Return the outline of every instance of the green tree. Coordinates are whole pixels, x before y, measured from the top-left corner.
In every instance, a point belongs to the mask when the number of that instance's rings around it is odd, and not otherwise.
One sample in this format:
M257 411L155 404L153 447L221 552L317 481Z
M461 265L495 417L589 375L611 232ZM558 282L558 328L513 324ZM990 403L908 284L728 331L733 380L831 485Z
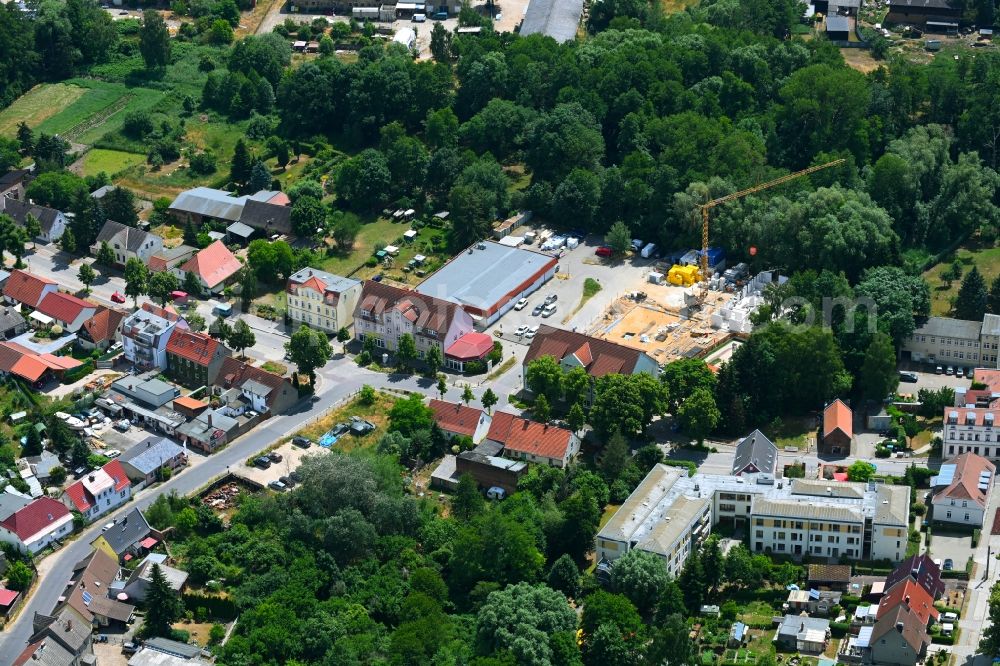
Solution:
M415 341L412 335L408 333L405 333L399 337L395 354L397 366L400 370L407 369L416 358L417 353Z
M349 331L346 327L342 327L337 331L336 340L342 344L343 348L343 353L347 354L346 353L346 345L351 339L351 335Z
M590 394L592 385L591 378L584 368L577 366L565 373L563 379L563 393L566 403L571 404L588 402L592 396Z
M437 62L446 63L450 62L451 58L451 36L441 22L436 22L431 32L431 40L430 49L433 57Z
M171 49L169 35L166 24L159 12L152 9L146 9L143 14L139 36L139 49L147 69L161 69L169 65Z
M70 254L74 254L77 249L76 239L72 229L67 228L60 239L60 246L63 251ZM102 243L101 249L108 245L106 243Z
M424 360L427 370L427 374L432 377L437 375L438 372L443 364L443 358L440 347L434 344L425 354Z
M146 614L143 631L146 636L159 636L168 637L172 635L171 625L181 617L183 610L183 605L179 596L171 587L159 565L154 563L152 567L150 581L145 598Z
M609 484L617 480L626 466L630 458L629 446L621 432L616 430L612 433L599 458L597 466L605 480Z
M271 173L263 162L258 159L252 165L250 178L248 182L248 190L251 192L257 192L268 189L272 183Z
M29 213L25 217L23 228L25 233L32 243L34 248L35 240L41 233L41 225L39 220L34 215Z
M215 318L208 329L209 336L213 338L224 342L230 333L231 331L231 327L222 315Z
M185 320L186 320L190 329L195 332L201 332L205 330L206 326L206 322L203 316L196 312L188 312L185 316Z
M708 586L702 561L698 551L694 550L689 555L682 570L678 583L683 593L685 602L690 613L697 613L704 602Z
M677 666L693 666L698 663L698 657L695 651L695 643L689 639L689 629L682 614L674 613L666 616L665 620L659 623L653 634L653 639L647 651L647 662L653 664L662 664L667 663ZM758 666L765 666L762 662L766 659L768 654L758 660Z
M586 488L573 493L566 499L559 503L559 509L564 516L555 539L553 539L554 552L567 553L579 562L585 562L587 554L592 550L601 519L601 508L593 494Z
M988 298L988 312L995 314L1000 314L1000 274L992 282Z
M315 386L316 376L315 372L317 368L322 367L329 361L332 355L332 350L327 337L323 333L314 330L305 325L301 325L292 335L285 347L291 361L296 364L300 374L306 374L310 379L311 386Z
M22 456L31 456L38 455L42 452L44 445L42 437L39 431L34 427L29 427L26 433L26 442L21 452Z
M125 294L133 299L134 306L137 306L138 297L148 293L150 276L149 271L145 264L136 257L131 257L126 263L124 271L125 287Z
M856 288L857 296L870 298L877 310L878 329L890 335L897 348L912 334L916 327L915 318L930 315L930 291L926 282L919 276L910 276L900 268L893 266L883 266L866 271Z
M437 385L437 391L443 401L443 399L447 392L447 385L443 376L438 378Z
M721 418L721 414L716 405L714 397L710 391L704 388L698 388L681 404L677 415L682 427L687 432L698 440L699 444L703 442L705 437L715 429Z
M160 303L161 307L166 305L166 303L172 299L172 293L178 290L180 286L178 280L173 272L166 270L148 274L148 279L147 292L149 296Z
M352 213L346 213L338 210L330 219L329 232L337 247L342 252L348 252L352 250L357 236L361 229L361 223L357 216Z
M548 356L543 356L528 363L525 375L525 383L532 392L538 395L544 395L550 403L558 401L562 397L563 389L563 372L561 367L554 357Z
M101 201L101 205L108 219L112 220L131 227L136 227L138 223L137 207L135 194L129 189L124 187L113 187L104 197Z
M650 617L658 605L660 597L671 578L662 558L649 552L637 549L632 549L614 563L611 573L612 584L614 591L625 595L643 615Z
M292 204L291 219L293 229L298 236L311 237L316 234L317 229L323 228L326 217L326 211L322 203L317 199L310 196L301 196Z
M873 338L866 352L858 380L863 396L870 400L881 400L895 391L899 381L899 375L896 369L896 353L890 338L885 333L877 333Z
M34 147L34 134L30 127L22 120L18 125L16 134L20 149L21 152L26 155L30 155L33 151ZM14 162L12 159L10 167Z
M467 405L476 398L475 397L470 387L467 384L464 388L461 398L463 402Z
M256 343L256 338L253 331L243 318L237 320L228 336L227 335L226 341L233 349L243 355L244 350L249 347L253 347ZM328 341L326 346L329 347Z
M575 612L570 608L564 595L543 585L532 585L522 582L490 594L476 616L477 637L488 651L508 650L519 664L553 665L550 637L559 632L575 631L577 622Z
M578 432L582 429L586 422L586 416L579 402L577 402L572 405L567 414L566 419L567 423L573 432Z
M605 241L615 255L619 257L624 256L631 247L631 233L626 225L620 221L616 221L610 228L605 237Z
M578 596L580 591L580 571L578 567L571 557L567 554L562 554L553 564L547 577L547 583L549 587L563 593L568 597L573 598Z
M534 420L540 423L547 423L551 420L552 412L549 402L545 396L545 394L539 394L532 407L532 413Z
M481 397L480 401L484 409L486 409L488 413L491 413L493 408L499 401L498 397L491 388L487 388Z
M89 295L90 292L90 287L97 277L96 273L90 264L83 263L78 271L77 277L84 286L84 292Z
M866 461L861 460L857 460L849 466L847 472L849 480L853 482L868 482L875 473L876 469L874 465Z
M648 374L642 373L635 375L608 374L595 381L594 399L590 414L590 421L599 435L606 438L615 430L619 430L627 437L636 436L642 433L656 415L664 413L666 406L666 392L662 384Z
M238 185L243 186L249 181L253 164L252 158L244 140L241 138L236 141L230 169L230 179Z
M610 593L603 590L599 590L586 597L579 627L583 630L585 642L595 634L600 627L609 625L616 626L624 634L632 634L640 641L645 632L644 623L635 605L623 594Z
M452 512L458 519L466 521L482 513L486 508L485 501L476 481L470 474L462 474L459 478L459 482L452 500Z
M954 314L956 318L973 321L981 321L987 310L988 302L988 295L985 281L977 267L973 266L972 270L967 273L963 280L954 305Z
M399 432L408 437L412 437L416 433L422 430L429 430L434 422L433 412L423 402L422 397L418 394L413 394L408 397L395 402L389 413L390 430Z
M6 573L7 577L7 587L15 591L24 592L28 590L34 577L33 570L22 561L19 560L12 563Z
M715 376L702 359L689 358L671 362L666 365L660 375L660 379L666 388L668 401L668 410L675 415L681 404L699 387L714 392L716 381Z
M701 559L707 582L711 590L716 590L723 581L725 573L725 561L719 545L719 539L717 535L711 535L704 543L701 550Z
M987 626L983 631L980 641L979 648L979 652L983 654L992 655L1000 653L1000 583L995 583L991 589L988 604L990 621Z

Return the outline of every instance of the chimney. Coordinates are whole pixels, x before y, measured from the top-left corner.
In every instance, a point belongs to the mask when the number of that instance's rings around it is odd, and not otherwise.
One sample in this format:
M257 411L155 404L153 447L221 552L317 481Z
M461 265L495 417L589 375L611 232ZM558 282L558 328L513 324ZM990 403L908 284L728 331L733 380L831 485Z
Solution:
M902 622L897 622L895 626L896 626L896 630L901 633L903 632L904 627L904 623Z
M210 411L207 416L207 424L210 428L212 425L212 414Z
M90 482L94 482L95 480L95 476L92 474L88 476Z
M68 619L66 622L66 631L71 631L72 629L72 619Z
M911 598L908 594L904 599L904 603L909 607Z

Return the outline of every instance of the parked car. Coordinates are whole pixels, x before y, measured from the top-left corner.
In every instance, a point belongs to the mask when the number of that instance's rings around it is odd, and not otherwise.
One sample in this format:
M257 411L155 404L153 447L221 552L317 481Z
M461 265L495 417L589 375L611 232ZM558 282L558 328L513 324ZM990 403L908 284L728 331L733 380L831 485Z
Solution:
M104 452L103 455L111 459L116 458L120 456L122 452L117 449L109 449Z
M280 481L276 480L268 483L268 487L275 491L282 492L286 490L287 486Z
M937 365L935 369L935 373L940 375L941 374L943 373L943 369L941 365Z
M122 653L128 655L136 653L140 647L135 643L130 641L123 643L122 648Z
M291 439L293 445L298 446L302 448L309 448L313 442L311 440L305 437L300 436L296 436Z
M965 370L965 377L969 379L973 379L974 375L974 368L968 366Z
M493 486L488 489L486 495L488 499L495 500L500 500L504 499L506 495L506 491L502 488L497 486Z
M541 317L547 318L553 315L556 311L556 304L549 304L543 309Z
M521 325L515 330L515 334L519 337L523 336L528 330L528 326L526 325Z
M117 421L114 426L116 430L123 432L127 432L131 428L131 424L129 420L125 419L120 419L122 420Z
M613 256L613 251L610 247L606 246L598 246L595 251L595 255L600 257L607 258Z
M954 370L953 366L949 365L948 365L945 370L945 374L949 376L954 375Z
M535 307L532 311L532 315L535 316L540 316L545 306L541 304L539 304L535 306Z
M350 424L346 422L340 422L331 430L331 434L338 437L350 431Z
M295 482L288 476L281 476L278 480L286 486L290 488L294 486Z
M530 326L524 336L527 339L532 339L537 333L540 327L537 323L534 325Z
M637 252L641 250L644 245L644 241L640 239L633 239L631 243L631 247L633 251Z
M267 456L261 456L256 458L254 464L262 469L268 469L271 465L271 459Z
M918 377L916 373L910 372L899 372L899 378L901 382L910 383L914 383L918 382Z
M292 471L289 475L289 478L296 482L300 482L304 479L300 472L296 471Z
M283 460L283 456L277 451L272 451L268 456L272 462L280 462Z
M952 559L948 558L944 560L943 567L943 571L951 571L954 567L954 563Z
M558 300L558 296L555 294L551 294L546 297L544 301L544 305L549 305L556 302Z
M528 298L522 298L517 301L514 307L515 310L519 311L525 308L528 304Z
M115 523L115 521L111 521L102 526L101 532L105 532L109 530L114 527Z

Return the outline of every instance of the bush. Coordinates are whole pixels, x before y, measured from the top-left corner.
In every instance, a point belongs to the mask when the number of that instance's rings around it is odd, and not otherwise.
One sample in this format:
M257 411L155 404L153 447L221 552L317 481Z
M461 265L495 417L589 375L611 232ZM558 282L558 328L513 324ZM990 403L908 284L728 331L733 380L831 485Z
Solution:
M850 628L850 624L846 622L830 622L830 628L832 637L837 638L842 638L846 635Z
M974 529L971 540L971 545L973 548L977 547L981 537L981 530L977 528L978 529Z
M688 470L689 476L694 476L697 472L697 465L691 461L679 460L664 460L662 464L669 466L684 468Z
M470 375L478 375L486 372L486 364L481 361L471 361L464 364L465 374Z
M365 266L370 268L373 267L377 266L378 262L376 258L374 257L369 257L365 262Z

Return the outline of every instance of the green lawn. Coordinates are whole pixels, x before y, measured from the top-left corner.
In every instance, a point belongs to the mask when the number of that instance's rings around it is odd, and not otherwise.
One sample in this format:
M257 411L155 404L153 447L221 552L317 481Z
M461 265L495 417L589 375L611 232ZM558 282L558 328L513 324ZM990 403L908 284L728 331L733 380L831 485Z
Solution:
M103 172L113 177L120 172L137 165L145 163L146 159L144 155L119 151L94 148L87 152L83 159L83 176L91 176Z
M417 238L412 242L405 242L402 237L404 232L411 228L408 222L397 223L383 218L379 218L363 225L355 240L353 249L348 255L337 253L325 257L319 268L338 275L346 275L356 270L354 277L361 279L369 278L381 272L394 281L415 284L422 280L412 272L406 272L402 270L415 255L422 254L429 259L421 268L427 276L445 261L446 257L436 255L433 250L435 240L443 236L443 230L427 227L420 229ZM395 245L400 248L399 254L393 257L391 268L381 265L370 267L364 265L367 259L373 255L378 242L388 245Z
M950 270L951 262L956 260L963 266L963 275L969 271L973 265L982 273L988 286L1000 272L1000 248L993 247L989 248L961 248L956 251L954 259L940 263L923 274L931 289L931 315L947 316L950 312L950 299L957 295L962 280L954 281L949 288L942 278L942 274Z
M802 417L788 417L780 421L776 429L773 424L761 429L770 438L779 449L789 446L801 449L805 449L814 435L813 419L810 415Z
M46 120L60 111L74 103L88 91L82 87L65 83L56 84L41 84L33 88L0 113L0 134L7 136L15 136L17 125L22 121L26 122L30 128L36 128Z

